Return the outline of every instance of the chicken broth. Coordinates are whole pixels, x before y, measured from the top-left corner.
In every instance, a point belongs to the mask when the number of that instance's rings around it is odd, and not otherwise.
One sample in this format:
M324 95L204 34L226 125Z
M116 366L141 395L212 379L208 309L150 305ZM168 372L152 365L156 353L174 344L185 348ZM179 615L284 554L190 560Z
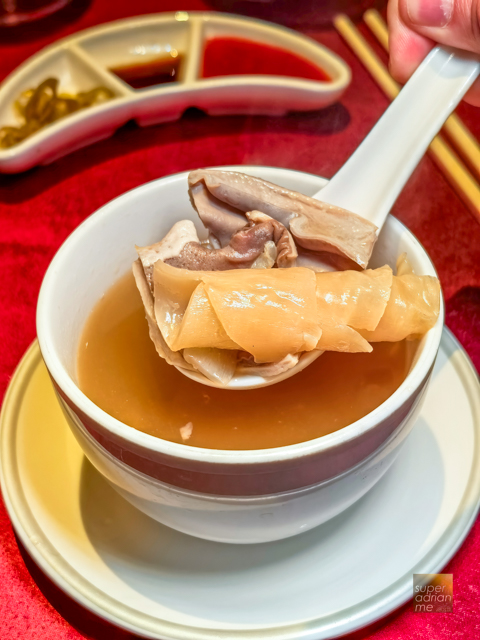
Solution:
M143 432L171 441L204 448L239 450L271 448L303 442L338 430L366 415L387 399L403 382L411 366L417 343L412 341L374 343L372 353L349 353L326 352L302 372L283 382L264 388L247 391L232 391L208 387L191 380L159 357L149 336L144 309L133 278L130 272L111 287L96 305L87 321L81 337L78 356L78 377L80 389L98 406L115 418Z

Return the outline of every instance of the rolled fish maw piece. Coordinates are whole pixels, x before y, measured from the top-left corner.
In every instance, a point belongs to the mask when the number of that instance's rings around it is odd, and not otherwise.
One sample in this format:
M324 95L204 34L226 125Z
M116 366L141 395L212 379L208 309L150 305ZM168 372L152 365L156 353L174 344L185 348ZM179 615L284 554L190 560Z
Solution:
M412 274L408 274L400 276L394 276L390 298L384 313L378 325L374 331L361 331L362 336L370 342L387 341L391 342L398 341L408 338L415 338L424 334L435 325L440 309L440 285L437 278L430 276L420 276Z
M207 294L218 318L230 339L246 351L254 356L255 362L262 363L279 361L289 354L313 350L316 346L321 334L317 319L316 300L316 283L314 271L303 268L289 268L285 269L227 271L205 274L203 278Z
M413 268L409 260L406 251L397 258L396 267L396 275L398 276L409 275L414 273Z
M216 314L206 293L204 283L198 284L191 297L183 316L180 329L174 342L174 350L194 348L240 349L239 345L233 342L226 333Z
M361 352L368 353L372 351L372 347L367 340L360 335L355 329L343 324L337 324L333 321L328 319L321 319L320 326L322 333L319 341L317 344L317 349L325 351L333 351L351 353L357 353Z
M194 367L185 361L181 353L177 353L170 349L161 333L155 318L154 301L141 261L138 260L133 263L133 273L136 285L141 297L144 307L149 330L149 334L158 354L168 362L166 363L190 369Z
M320 322L328 322L337 325L347 325L356 329L374 330L384 314L391 292L393 275L390 267L386 266L376 269L369 269L360 272L351 270L335 272L316 273L317 309Z
M154 308L156 321L164 339L170 349L176 351L175 341L180 331L183 318L191 297L196 288L201 281L201 272L185 270L173 267L159 260L154 265L153 275L154 289Z
M204 375L211 381L219 383L223 385L227 385L233 377L237 366L237 352L224 349L208 348L189 348L182 351L186 362L190 364Z

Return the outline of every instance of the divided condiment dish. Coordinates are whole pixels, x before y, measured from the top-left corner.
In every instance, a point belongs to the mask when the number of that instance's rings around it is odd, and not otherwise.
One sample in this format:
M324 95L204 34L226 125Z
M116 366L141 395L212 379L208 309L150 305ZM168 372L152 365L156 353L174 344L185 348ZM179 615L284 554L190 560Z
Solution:
M242 114L282 115L289 111L319 109L337 101L350 82L350 70L342 59L312 39L285 28L263 21L214 12L181 12L155 14L117 21L79 32L56 42L26 61L0 84L0 127L21 125L21 119L13 105L22 92L36 87L50 76L59 79L59 93L75 94L103 86L113 94L113 98L73 113L42 128L15 146L0 149L0 172L13 173L24 171L38 164L47 164L75 150L111 136L120 127L130 120L144 126L176 120L190 107L196 107L211 115ZM239 38L289 51L321 69L330 77L324 82L295 77L255 75L235 75L203 78L201 69L205 46L210 38ZM111 68L149 63L173 50L183 59L178 81L135 89L112 72Z

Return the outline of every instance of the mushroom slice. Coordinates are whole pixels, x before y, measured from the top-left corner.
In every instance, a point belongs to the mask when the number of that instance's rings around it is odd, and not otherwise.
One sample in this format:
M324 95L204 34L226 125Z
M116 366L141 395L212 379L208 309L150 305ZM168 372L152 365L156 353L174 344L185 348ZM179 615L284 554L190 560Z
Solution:
M277 220L290 230L296 242L304 248L314 251L326 251L344 256L354 261L363 268L367 266L376 238L377 227L367 220L349 211L319 201L260 179L237 172L217 170L199 170L189 173L189 184L194 202L196 185L203 183L211 196L229 206L230 210L244 212L258 210ZM209 220L200 213L201 206L195 202L204 223L208 226Z

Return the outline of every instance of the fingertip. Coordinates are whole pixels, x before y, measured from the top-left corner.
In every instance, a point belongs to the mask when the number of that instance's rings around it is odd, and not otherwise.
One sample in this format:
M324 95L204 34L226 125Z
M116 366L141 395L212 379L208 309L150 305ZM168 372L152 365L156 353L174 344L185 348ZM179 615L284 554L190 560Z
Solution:
M399 83L403 85L407 82L411 74L409 70L405 68L405 66L402 61L397 60L391 55L389 62L389 71L394 80Z
M389 0L387 7L387 18L389 30L389 44L390 54L389 67L391 75L400 83L405 84L426 56L435 47L435 41L430 36L443 43L458 46L460 45L449 41L449 29L421 29L426 35L418 33L417 29L411 23L407 6L407 0ZM480 107L480 79L479 77L463 99L473 106ZM458 0L457 16L463 17L464 23L468 24L468 20L464 17L472 14L472 0ZM478 38L479 29L474 29L476 35L473 45L463 38L458 41L463 43L460 47L480 54L480 38ZM480 0L474 0L473 5L477 7L476 12L477 16L475 24L480 25ZM440 32L442 37L437 36Z
M389 65L392 76L400 83L405 83L411 76L426 56L434 47L435 43L427 38L409 30L403 23L399 22L395 27L391 27L390 36L390 60Z

